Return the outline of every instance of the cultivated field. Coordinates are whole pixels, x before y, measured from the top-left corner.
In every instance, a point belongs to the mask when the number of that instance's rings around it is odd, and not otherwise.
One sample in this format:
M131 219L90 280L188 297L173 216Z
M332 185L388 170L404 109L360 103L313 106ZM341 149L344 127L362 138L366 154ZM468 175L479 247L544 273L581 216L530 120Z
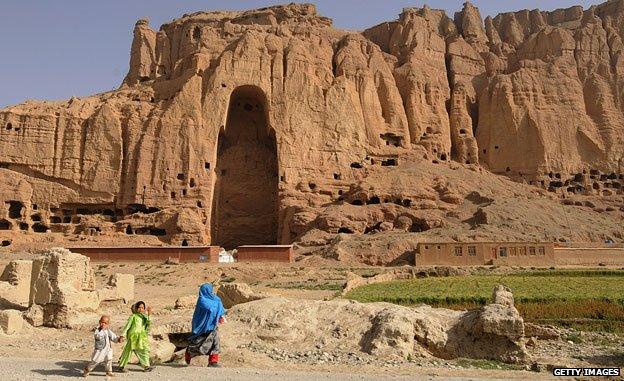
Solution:
M584 330L624 333L624 271L614 271L547 271L508 275L480 275L445 277L432 277L373 284L357 288L346 294L347 298L365 302L382 301L404 305L429 304L433 306L457 309L466 309L475 308L486 303L490 299L492 288L499 283L510 287L516 299L516 306L526 321L574 328Z

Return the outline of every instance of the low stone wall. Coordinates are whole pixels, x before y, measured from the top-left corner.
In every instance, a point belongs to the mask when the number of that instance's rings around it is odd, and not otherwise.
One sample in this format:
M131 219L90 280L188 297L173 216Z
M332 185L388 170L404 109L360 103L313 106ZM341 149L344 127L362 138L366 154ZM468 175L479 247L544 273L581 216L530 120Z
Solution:
M612 265L624 265L624 248L609 248L605 247L601 248L595 247L587 247L583 248L577 247L571 248L557 247L554 249L555 257L555 261L556 265L585 266Z
M237 248L236 261L241 262L294 262L294 255L292 245L268 245L264 246L248 245L246 246L240 246Z
M186 247L168 247L164 246L162 247L77 247L69 248L70 251L84 255L88 257L93 261L138 261L142 262L151 261L166 261L170 259L176 260L180 262L210 262L214 263L218 262L220 247L216 246Z

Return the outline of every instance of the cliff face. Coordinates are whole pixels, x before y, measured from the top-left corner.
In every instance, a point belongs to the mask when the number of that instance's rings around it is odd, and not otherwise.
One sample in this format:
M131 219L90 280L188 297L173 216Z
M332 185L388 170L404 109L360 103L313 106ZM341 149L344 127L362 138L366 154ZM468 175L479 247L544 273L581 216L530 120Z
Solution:
M319 224L319 208L348 201L357 205L361 182L371 174L402 164L458 162L470 166L479 164L488 170L555 190L563 186L568 192L621 192L624 157L624 0L613 0L587 10L578 7L550 12L530 11L503 14L482 21L479 11L469 3L451 19L440 10L408 8L397 19L357 33L334 29L329 19L317 15L314 5L288 5L243 12L202 12L186 15L154 31L144 19L135 25L129 71L120 90L65 102L29 102L0 110L0 200L0 229L95 234L148 234L174 244L236 244L290 242ZM402 209L418 209L407 197L414 190L397 187L368 200L372 205L399 199Z

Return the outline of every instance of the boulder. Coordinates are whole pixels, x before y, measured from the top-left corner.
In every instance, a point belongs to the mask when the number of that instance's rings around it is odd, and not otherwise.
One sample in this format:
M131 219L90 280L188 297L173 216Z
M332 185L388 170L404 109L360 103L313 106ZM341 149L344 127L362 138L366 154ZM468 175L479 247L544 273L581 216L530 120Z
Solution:
M524 336L524 323L522 318L516 308L500 304L490 304L485 306L480 310L480 314L478 319L476 332L486 334L491 334L500 336L504 336L512 340L518 340Z
M153 339L155 338L150 338L150 361L155 364L164 363L171 361L176 350L176 346L167 339L164 338L159 340Z
M14 260L9 262L0 276L0 305L4 304L9 307L16 308L26 308L29 304L29 300L31 281L32 261L28 260Z
M116 301L120 300L126 303L134 299L134 275L128 274L114 273L116 274L111 275L106 286L102 289L98 290L99 301Z
M33 261L30 296L30 305L36 304L42 306L44 323L45 326L60 328L70 328L77 312L86 311L93 311L99 307L99 296L95 289L94 273L88 257L74 253L62 248L52 248Z
M35 327L43 326L44 320L44 316L43 307L37 304L30 306L27 310L23 312L23 318L31 325Z
M217 294L221 299L225 308L230 308L235 305L269 297L268 295L260 293L255 293L247 283L229 283L220 285L217 291Z
M179 298L175 301L175 309L187 309L194 308L197 300L197 295L187 295Z
M4 310L0 312L0 329L6 334L13 334L20 333L23 327L23 323L22 312L17 310Z
M514 298L512 293L510 289L503 285L499 285L494 288L492 295L492 302L495 304L499 304L508 306L513 307L514 305Z

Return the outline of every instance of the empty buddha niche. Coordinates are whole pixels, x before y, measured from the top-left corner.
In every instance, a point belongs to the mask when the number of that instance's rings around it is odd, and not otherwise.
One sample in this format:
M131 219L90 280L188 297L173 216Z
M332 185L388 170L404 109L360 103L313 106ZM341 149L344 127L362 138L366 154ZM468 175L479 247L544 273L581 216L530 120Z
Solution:
M227 121L219 136L217 152L215 191L213 201L211 230L212 244L230 248L247 244L275 244L277 240L277 227L278 169L275 133L268 123L268 114L265 95L259 88L251 86L243 86L234 90L230 98Z

